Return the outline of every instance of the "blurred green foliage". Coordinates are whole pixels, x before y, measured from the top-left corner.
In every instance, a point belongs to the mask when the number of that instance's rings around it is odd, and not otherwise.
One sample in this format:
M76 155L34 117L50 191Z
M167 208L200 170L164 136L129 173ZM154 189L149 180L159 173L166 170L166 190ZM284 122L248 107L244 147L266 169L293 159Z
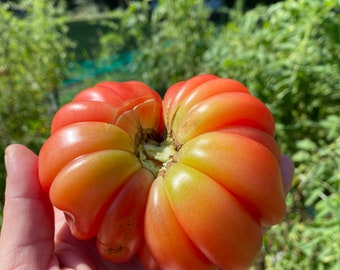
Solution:
M10 3L0 4L0 124L0 148L2 153L7 145L13 143L21 143L26 145L37 153L41 145L49 133L50 118L57 108L54 97L63 77L63 70L66 64L66 48L72 44L65 36L67 30L60 16L63 11L62 7L58 8L51 1L35 0L24 0L16 4ZM0 202L3 202L3 193L5 173L3 162L3 155L1 153L0 172Z
M156 6L152 9L148 0L132 2L127 9L114 11L115 20L109 21L106 25L112 27L113 31L102 37L102 52L105 56L126 49L135 50L134 57L134 65L131 70L137 76L151 87L162 93L172 84L195 75L200 71L203 53L208 49L214 36L215 30L214 24L208 19L212 11L205 5L203 0L180 0L172 1L160 0Z
M100 47L96 53L103 57L128 51L132 52L134 61L128 67L126 77L144 81L162 94L167 87L177 81L186 79L198 73L212 73L242 81L251 92L269 106L276 120L277 126L276 137L282 147L282 151L292 157L296 167L292 189L287 198L287 215L281 224L273 227L265 234L263 250L252 269L337 269L340 256L340 72L340 0L286 0L270 6L260 6L245 12L238 2L238 8L226 9L229 20L227 24L216 26L208 19L212 12L200 1L161 1L152 9L148 0L130 2L129 8L116 10L101 23L104 29L111 29L98 35ZM49 118L54 109L49 99L53 89L59 85L63 75L62 71L66 61L66 48L70 45L63 22L55 19L55 9L42 1L35 1L41 8L27 9L24 18L17 17L0 5L0 108L0 144L2 150L10 142L21 142L36 150L47 135ZM31 6L33 1L23 1ZM116 74L112 74L112 79L116 80Z

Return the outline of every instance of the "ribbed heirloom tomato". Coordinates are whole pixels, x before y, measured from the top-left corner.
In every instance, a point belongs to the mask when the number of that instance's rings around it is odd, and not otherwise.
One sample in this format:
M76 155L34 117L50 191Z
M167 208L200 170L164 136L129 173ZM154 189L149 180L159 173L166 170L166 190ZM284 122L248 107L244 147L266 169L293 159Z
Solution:
M52 123L51 135L43 146L39 155L39 176L42 186L49 194L51 202L65 213L72 234L78 239L88 239L96 237L98 250L103 257L114 262L125 262L137 254L147 269L244 269L250 266L261 248L262 240L262 228L276 224L285 216L285 203L280 170L280 149L274 138L274 120L268 108L250 93L245 86L235 80L204 74L171 86L166 93L163 101L157 93L141 82L103 82L81 92L70 103L63 106L56 114Z

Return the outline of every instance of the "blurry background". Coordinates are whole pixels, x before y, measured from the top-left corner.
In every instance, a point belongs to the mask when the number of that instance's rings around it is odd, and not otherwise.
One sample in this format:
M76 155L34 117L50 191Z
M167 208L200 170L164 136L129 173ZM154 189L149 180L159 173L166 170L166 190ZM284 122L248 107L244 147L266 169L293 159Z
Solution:
M19 1L0 1L0 146L1 154L9 143L25 144L37 153L49 133L49 127L53 115L60 106L70 101L76 93L102 80L141 80L162 94L173 83L201 73L210 73L239 80L247 86L252 93L268 105L277 121L277 137L283 152L291 156L297 168L292 189L288 197L288 211L285 220L266 233L262 252L252 269L339 269L340 253L340 52L340 0L232 1L175 0L161 1L107 1L76 0L64 1L24 0ZM4 198L5 172L2 154L0 158L0 225L2 218L2 207Z

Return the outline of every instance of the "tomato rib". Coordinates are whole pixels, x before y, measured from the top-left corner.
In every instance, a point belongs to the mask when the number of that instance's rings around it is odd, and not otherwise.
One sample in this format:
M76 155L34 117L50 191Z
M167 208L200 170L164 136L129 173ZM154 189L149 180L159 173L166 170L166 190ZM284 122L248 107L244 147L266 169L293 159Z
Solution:
M80 239L89 239L95 236L97 233L107 207L107 203L112 196L127 179L141 168L141 164L133 154L122 150L105 150L81 156L67 164L58 174L52 183L49 194L52 202L54 206L70 215L69 223L72 234Z
M248 94L235 92L230 93L223 93L215 95L200 102L195 105L184 115L177 115L173 125L174 134L176 134L175 139L181 145L200 134L219 129L229 125L244 125L257 128L268 133L269 135L273 136L275 131L275 125L274 120L268 108L260 101L256 98Z
M195 169L183 164L177 163L169 168L164 178L165 189L169 199L169 202L178 221L190 239L203 254L216 265L224 269L245 269L250 266L262 245L262 234L260 224L250 215L243 208L233 195L208 176Z
M147 206L145 220L145 234L146 242L157 263L160 265L163 270L182 269L213 270L217 270L216 266L209 261L193 243L188 237L177 220L172 210L168 201L168 197L166 193L163 178L159 177L154 182L151 188L149 199Z
M150 187L153 181L153 175L148 171L144 169L141 169L133 175L126 182L112 202L104 217L99 229L97 236L97 246L99 251L103 258L115 262L125 262L132 258L144 241L144 235L143 228L145 207Z
M211 132L199 136L190 141L181 148L177 155L177 161L190 166L202 172L221 184L231 193L235 195L246 207L260 221L262 226L271 226L281 221L285 214L284 194L282 185L280 168L277 159L268 148L253 140L237 134L227 134L219 132Z
M172 127L172 122L178 108L181 103L191 92L194 89L199 85L207 81L216 79L219 77L209 74L202 74L192 78L189 80L175 84L167 91L164 97L164 109L163 113L165 117L167 124L166 122L167 127Z

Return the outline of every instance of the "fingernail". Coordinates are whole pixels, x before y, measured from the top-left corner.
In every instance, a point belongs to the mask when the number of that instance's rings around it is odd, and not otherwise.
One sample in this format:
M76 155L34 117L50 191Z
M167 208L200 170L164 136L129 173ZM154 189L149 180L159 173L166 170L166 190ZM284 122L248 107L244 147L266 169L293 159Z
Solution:
M8 173L8 167L11 165L9 165L11 162L12 158L14 154L13 153L13 145L8 145L10 146L7 146L4 152L4 160L7 173Z

